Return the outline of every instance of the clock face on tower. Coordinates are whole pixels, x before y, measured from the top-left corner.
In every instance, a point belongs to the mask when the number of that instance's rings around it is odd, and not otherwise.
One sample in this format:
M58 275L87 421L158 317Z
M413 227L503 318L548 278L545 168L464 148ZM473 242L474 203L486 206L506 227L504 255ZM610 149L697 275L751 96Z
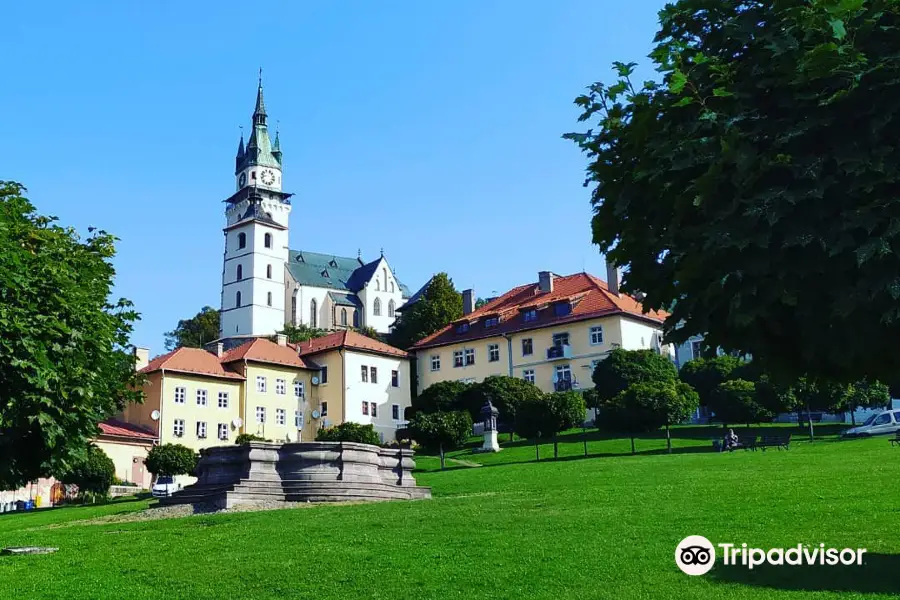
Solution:
M261 180L264 185L272 185L275 180L275 176L273 172L268 169L264 169L261 174Z

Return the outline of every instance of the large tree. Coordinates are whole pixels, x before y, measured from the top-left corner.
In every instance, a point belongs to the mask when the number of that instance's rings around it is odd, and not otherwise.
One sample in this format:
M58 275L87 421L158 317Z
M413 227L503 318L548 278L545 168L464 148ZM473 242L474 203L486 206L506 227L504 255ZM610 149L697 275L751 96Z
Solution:
M489 399L499 412L498 420L506 425L514 423L517 407L523 402L538 398L543 395L542 391L535 385L523 379L506 376L488 376L481 382L469 386L461 395L459 399L460 408L468 411L475 422L481 418L480 413L481 409Z
M554 458L558 458L558 433L582 424L585 417L585 407L583 395L569 390L568 392L555 392L528 397L518 404L514 425L516 434L524 438L534 438L536 447L540 438L552 438L554 446Z
M219 338L220 326L219 311L209 306L204 306L196 315L188 319L180 319L175 329L165 333L165 345L167 350L172 350L181 347L201 348L206 344Z
M600 404L610 401L633 384L637 383L658 382L665 382L674 384L678 376L677 370L673 362L667 357L653 350L627 350L619 348L610 351L606 358L598 363L592 375L592 379L596 387L596 393L591 396Z
M109 301L115 273L112 264L115 238L105 232L91 229L88 238L81 238L73 229L57 225L55 218L37 215L34 206L23 196L24 188L13 182L0 182L0 489L16 488L27 482L52 473L65 473L78 461L86 459L89 441L98 434L97 423L121 410L127 403L141 400L129 342L132 324L139 317L128 300Z
M405 419L410 419L417 413L447 412L461 410L466 410L463 406L463 396L473 384L452 380L434 383L424 390L417 397L412 399L411 406L406 409Z
M893 0L772 1L677 0L660 11L660 28L651 57L662 81L633 85L633 64L616 64L619 80L610 86L596 82L577 101L591 130L566 136L578 143L589 159L586 184L593 186L593 240L615 265L629 267L622 288L643 291L645 309L671 308L665 327L667 340L679 342L701 333L709 346L750 353L772 373L796 378L805 374L848 382L867 376L889 380L900 368L893 341L900 336L900 209L900 88L895 83L900 77L900 3Z
M388 343L396 348L406 349L425 337L439 330L454 320L463 316L462 297L447 274L442 272L433 276L421 297L415 302L402 308L388 337Z
M733 379L724 382L719 385L711 396L709 408L715 413L715 418L725 426L731 423L740 423L747 424L771 421L775 416L775 412L760 403L758 399L755 382L739 379Z
M684 364L678 373L681 380L691 386L699 396L700 404L706 406L710 403L710 399L719 384L732 378L732 372L742 364L740 359L727 355L723 355L712 358L699 358L691 360Z
M420 445L428 451L435 451L439 453L441 469L445 469L445 451L461 448L472 432L472 420L467 411L440 411L428 413L417 413L409 422L407 433Z

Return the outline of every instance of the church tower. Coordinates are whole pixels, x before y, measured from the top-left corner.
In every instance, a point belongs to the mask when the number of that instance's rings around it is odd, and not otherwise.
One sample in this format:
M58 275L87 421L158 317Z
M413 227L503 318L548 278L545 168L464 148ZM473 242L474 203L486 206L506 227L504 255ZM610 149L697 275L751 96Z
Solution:
M226 225L224 229L225 243L220 319L220 338L268 336L283 328L285 311L285 265L288 261L290 194L282 191L282 158L278 131L272 143L269 137L262 84L260 76L250 138L245 148L243 134L240 141L235 162L235 193L225 200Z

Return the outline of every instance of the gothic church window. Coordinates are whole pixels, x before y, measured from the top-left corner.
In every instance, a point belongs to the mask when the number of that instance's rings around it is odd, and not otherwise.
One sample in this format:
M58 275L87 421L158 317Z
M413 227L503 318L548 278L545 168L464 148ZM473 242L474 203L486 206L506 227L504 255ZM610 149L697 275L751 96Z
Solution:
M388 316L390 317L394 317L395 309L395 304L393 300L394 299L391 299L388 304Z
M312 299L310 305L310 326L316 329L317 325L317 303L315 299Z
M380 316L381 314L381 303L379 298L374 299L373 308L373 315L376 316Z
M375 281L376 285L376 291L380 291L380 281L377 277Z
M244 249L246 246L246 234L244 233L239 233L238 236L238 245L239 249Z
M390 284L390 292L393 293L395 292L395 286L393 281L391 281Z
M344 308L342 308L341 313L340 321L342 326L346 326L347 324L347 310Z

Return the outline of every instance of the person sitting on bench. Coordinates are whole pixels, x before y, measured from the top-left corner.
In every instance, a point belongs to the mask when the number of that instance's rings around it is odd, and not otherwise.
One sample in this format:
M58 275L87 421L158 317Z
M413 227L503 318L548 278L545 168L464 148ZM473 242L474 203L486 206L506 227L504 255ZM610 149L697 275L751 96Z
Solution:
M726 450L733 450L742 446L739 440L737 435L734 433L733 429L729 429L725 437L724 446Z

